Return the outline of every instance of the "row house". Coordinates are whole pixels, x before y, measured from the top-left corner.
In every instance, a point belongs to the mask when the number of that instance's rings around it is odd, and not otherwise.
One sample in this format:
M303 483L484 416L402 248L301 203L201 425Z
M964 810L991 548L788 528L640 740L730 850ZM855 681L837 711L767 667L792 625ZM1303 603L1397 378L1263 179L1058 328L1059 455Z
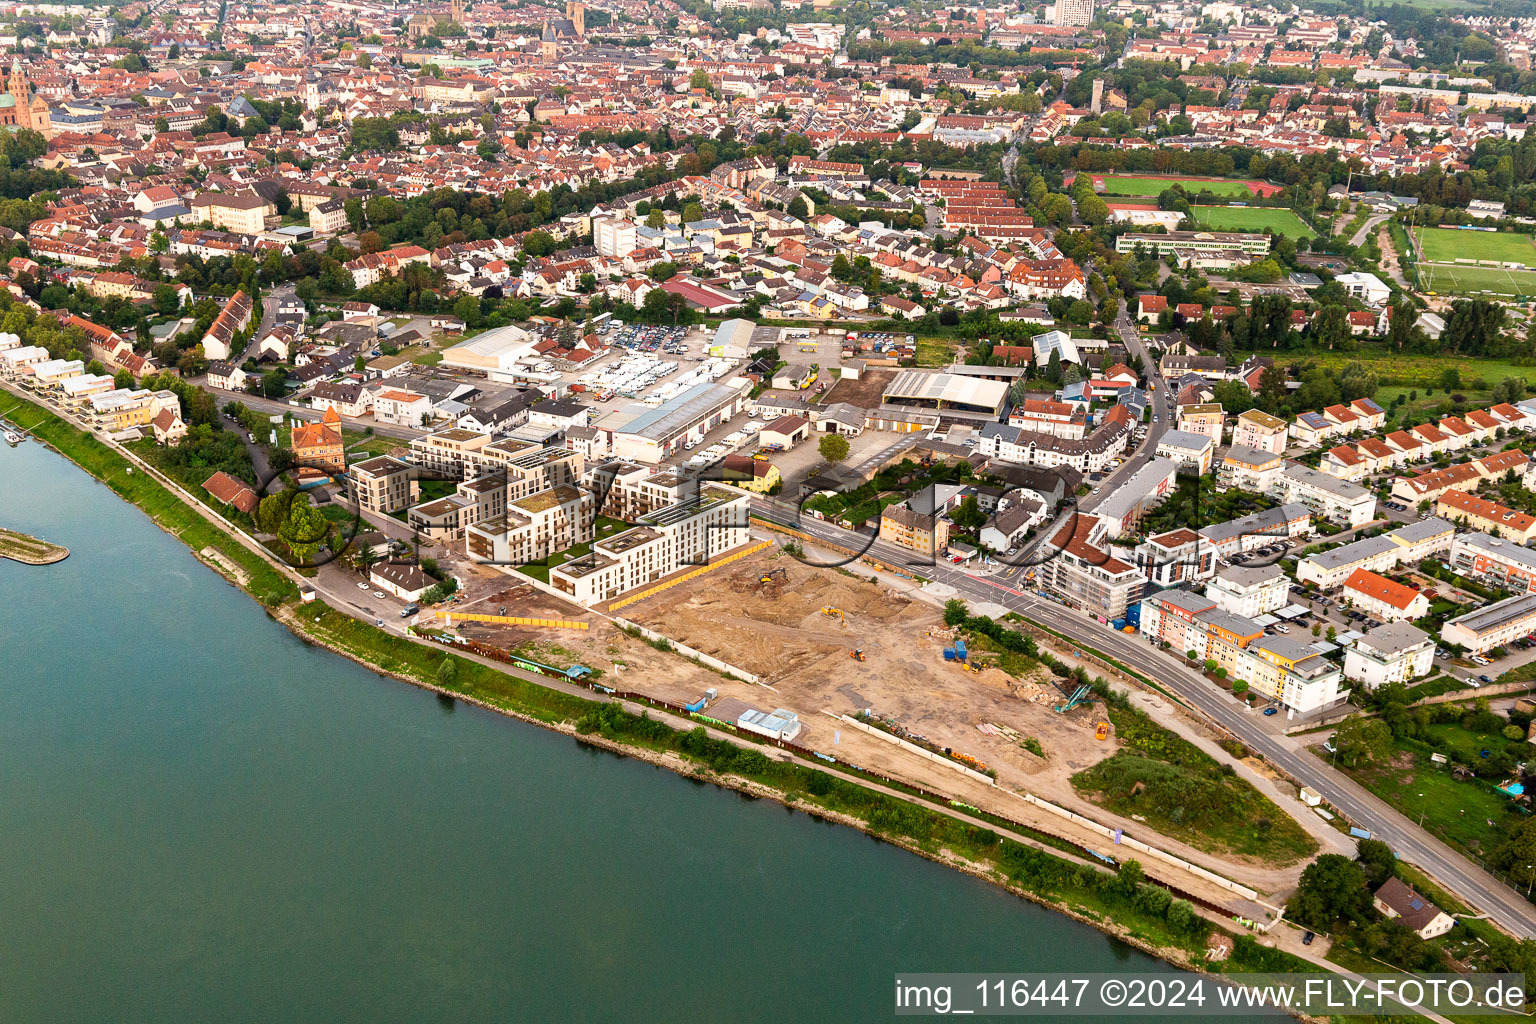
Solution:
M1232 678L1245 680L1253 690L1294 711L1306 713L1330 706L1340 700L1341 671L1309 646L1285 636L1267 636L1257 621L1227 611L1213 600L1179 590L1162 592L1141 602L1142 631L1173 648L1216 663Z

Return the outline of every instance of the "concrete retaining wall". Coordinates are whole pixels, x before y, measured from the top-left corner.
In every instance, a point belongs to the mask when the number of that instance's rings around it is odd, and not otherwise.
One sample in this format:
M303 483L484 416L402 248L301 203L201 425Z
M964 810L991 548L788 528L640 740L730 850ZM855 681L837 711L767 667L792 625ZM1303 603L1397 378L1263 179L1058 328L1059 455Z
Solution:
M1160 849L1148 845L1122 833L1118 845L1132 849L1183 869L1246 899L1257 901L1258 895L1256 891ZM1024 792L1023 799L1048 812L1065 818L1113 841L1114 830L1060 806Z
M961 763L900 738L847 715L840 715L840 719L845 723L887 742L892 743L904 749L973 778L990 786L997 786L994 779Z
M675 650L685 657L697 660L700 663L732 676L754 684L763 685L761 679L756 675L712 656L688 647L665 635L620 617L614 617L613 621L621 628L635 631L649 640L666 642Z

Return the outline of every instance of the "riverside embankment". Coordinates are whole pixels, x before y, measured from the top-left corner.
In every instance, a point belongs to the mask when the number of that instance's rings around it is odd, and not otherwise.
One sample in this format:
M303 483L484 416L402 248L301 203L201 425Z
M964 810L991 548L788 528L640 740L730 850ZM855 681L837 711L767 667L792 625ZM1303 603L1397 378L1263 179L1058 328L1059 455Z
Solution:
M1002 836L998 831L888 791L803 764L778 761L778 753L727 736L678 732L679 723L662 723L592 698L524 679L491 665L392 635L323 607L296 605L296 582L289 568L272 563L250 548L232 527L220 529L206 509L194 509L144 472L128 474L128 456L35 407L14 415L44 440L138 507L197 552L210 545L239 564L249 578L248 589L295 633L392 676L571 734L580 732L603 745L695 777L751 791L856 827L930 857L968 870L1093 923L1168 958L1202 967L1204 927L1143 913L1100 871ZM454 681L445 687L440 681L445 660L455 665Z

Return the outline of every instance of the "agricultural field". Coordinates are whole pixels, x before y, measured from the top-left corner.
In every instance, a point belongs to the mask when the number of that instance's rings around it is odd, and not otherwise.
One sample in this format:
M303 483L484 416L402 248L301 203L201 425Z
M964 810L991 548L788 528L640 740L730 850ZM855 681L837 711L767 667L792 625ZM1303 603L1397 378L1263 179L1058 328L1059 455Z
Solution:
M1277 235L1283 234L1294 240L1313 237L1316 233L1293 212L1285 209L1253 207L1205 206L1193 206L1192 210L1200 226L1213 230L1249 232L1263 232L1267 230Z
M1460 266L1421 262L1415 266L1420 290L1440 294L1474 294L1486 292L1498 295L1517 297L1536 296L1536 271L1507 269L1492 267Z
M1133 177L1112 175L1102 177L1104 189L1110 195L1155 196L1177 184L1181 184L1186 191L1192 194L1204 191L1217 195L1240 197L1251 195L1252 191L1246 182L1214 179Z
M1423 260L1434 262L1452 262L1459 260L1510 262L1536 265L1536 248L1530 235L1501 232L1493 232L1424 227L1414 231Z

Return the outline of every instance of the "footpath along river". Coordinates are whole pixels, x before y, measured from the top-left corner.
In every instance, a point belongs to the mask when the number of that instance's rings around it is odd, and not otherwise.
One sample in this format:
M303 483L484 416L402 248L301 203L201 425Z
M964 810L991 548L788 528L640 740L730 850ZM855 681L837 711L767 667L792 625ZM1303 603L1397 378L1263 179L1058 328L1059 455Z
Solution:
M303 643L141 514L67 461L33 442L0 453L0 523L68 545L72 557L46 568L0 561L0 1021L346 1021L873 1021L890 1019L897 971L1170 971L1174 969L1086 926L856 832L600 751L512 719L446 702Z

